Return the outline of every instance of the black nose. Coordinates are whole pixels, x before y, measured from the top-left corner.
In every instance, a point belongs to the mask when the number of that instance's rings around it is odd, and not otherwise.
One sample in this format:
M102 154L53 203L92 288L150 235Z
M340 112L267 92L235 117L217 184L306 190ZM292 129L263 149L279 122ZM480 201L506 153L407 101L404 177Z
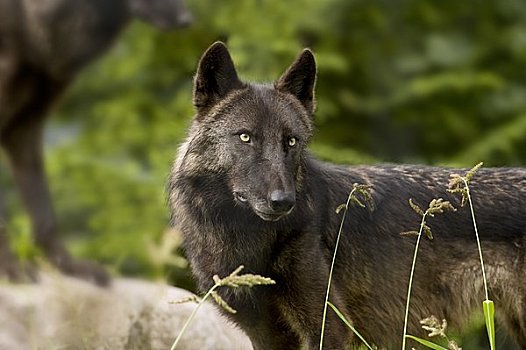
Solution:
M276 190L276 191L271 192L270 197L270 205L273 210L279 212L286 212L290 210L295 204L295 192L288 192Z

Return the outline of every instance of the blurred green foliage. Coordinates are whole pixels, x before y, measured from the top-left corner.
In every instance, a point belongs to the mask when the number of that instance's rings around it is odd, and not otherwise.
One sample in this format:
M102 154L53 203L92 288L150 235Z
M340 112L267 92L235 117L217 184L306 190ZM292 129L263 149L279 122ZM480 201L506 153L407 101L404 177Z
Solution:
M192 78L200 55L214 40L225 40L228 44L242 78L261 81L277 78L303 47L312 47L319 65L316 124L319 128L311 149L322 158L344 163L411 162L468 166L484 161L486 166L526 165L526 2L520 0L466 1L398 0L232 0L226 1L188 0L197 21L189 29L164 33L138 22L132 24L105 57L83 71L50 120L47 132L47 167L61 230L76 254L97 259L125 274L176 279L186 270L180 260L171 260L166 252L177 245L177 237L169 230L164 188L171 163L193 112L191 101ZM23 232L29 230L13 194L9 192L12 230ZM27 243L28 235L22 234L19 242Z
M228 44L241 76L251 80L262 81L277 78L303 47L311 47L315 52L319 67L316 122L319 129L311 149L322 158L344 163L372 163L381 161L412 162L470 166L481 160L487 165L525 165L526 158L526 3L517 0L481 1L295 0L285 2L274 0L232 0L225 2L195 0L189 3L197 20L191 28L173 32L162 32L138 22L132 24L105 57L83 71L50 120L47 131L47 166L61 228L78 254L96 258L127 274L162 277L168 271L158 256L173 233L167 230L168 216L165 203L164 185L173 158L193 112L191 101L192 78L199 56L215 40L225 40ZM12 225L19 231L27 231L30 227L15 215Z

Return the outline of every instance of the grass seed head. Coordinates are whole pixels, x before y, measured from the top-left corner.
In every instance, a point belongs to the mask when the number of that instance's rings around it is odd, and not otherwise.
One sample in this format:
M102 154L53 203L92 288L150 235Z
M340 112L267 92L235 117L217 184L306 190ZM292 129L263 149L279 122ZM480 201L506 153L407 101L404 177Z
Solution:
M234 309L216 292L214 291L210 293L216 303L221 307L228 312L232 314L236 314L237 312L238 311Z
M442 337L447 338L446 334L447 326L447 322L444 318L441 323L438 318L436 316L432 315L432 316L426 318L420 321L424 330L429 331L428 337L433 337L438 336Z
M469 188L468 186L471 180L474 175L483 164L484 163L480 162L467 172L465 176L463 177L457 174L452 174L451 173L447 191L454 194L459 193L461 196L461 206L463 207L468 200L469 192Z

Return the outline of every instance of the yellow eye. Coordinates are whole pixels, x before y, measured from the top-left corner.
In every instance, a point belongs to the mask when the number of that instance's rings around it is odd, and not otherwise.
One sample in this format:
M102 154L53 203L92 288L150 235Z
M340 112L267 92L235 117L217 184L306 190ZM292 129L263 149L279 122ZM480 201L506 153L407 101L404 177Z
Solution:
M296 145L297 141L298 140L294 137L291 137L290 139L289 137L288 144L291 148L292 147Z
M245 143L251 142L250 141L251 139L249 134L245 133L243 133L239 135L241 141Z

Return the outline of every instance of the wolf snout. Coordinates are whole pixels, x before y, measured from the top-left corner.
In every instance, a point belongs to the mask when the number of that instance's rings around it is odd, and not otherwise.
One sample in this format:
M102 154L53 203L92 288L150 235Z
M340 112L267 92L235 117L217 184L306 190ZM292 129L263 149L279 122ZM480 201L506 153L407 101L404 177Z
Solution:
M270 206L274 211L279 212L288 212L294 207L295 203L295 192L289 192L285 191L275 190L270 193L269 198L269 202Z

